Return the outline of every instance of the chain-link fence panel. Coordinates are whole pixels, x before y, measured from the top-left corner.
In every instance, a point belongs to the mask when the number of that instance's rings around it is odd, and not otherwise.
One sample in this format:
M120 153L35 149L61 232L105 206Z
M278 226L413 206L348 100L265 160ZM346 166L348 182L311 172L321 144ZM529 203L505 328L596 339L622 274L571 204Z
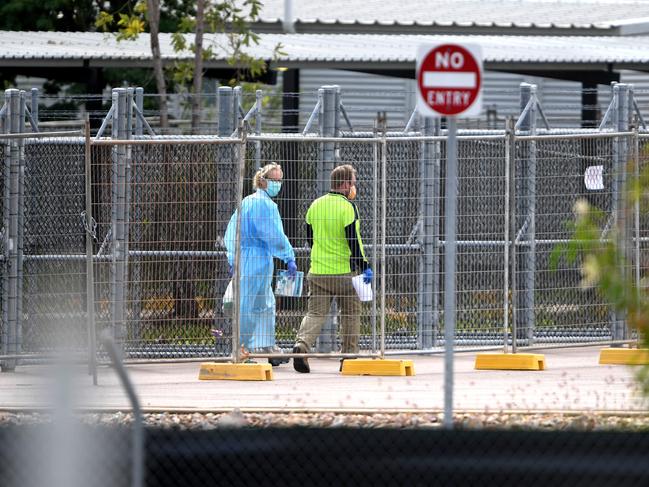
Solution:
M216 145L197 138L172 140L162 138L129 145L92 145L92 212L97 222L93 244L98 332L109 327L133 358L173 358L229 355L232 338L231 319L223 314L222 301L229 279L223 237L236 205L237 158L235 141ZM607 305L593 292L580 289L579 263L550 266L552 248L571 236L568 227L574 203L582 197L612 215L615 177L616 137L607 134L565 137L547 134L531 139L519 138L515 148L512 213L515 217L513 276L508 296L504 291L505 261L506 139L503 133L459 134L459 163L457 306L457 346L503 345L505 299L510 303L508 323L515 322L520 345L545 342L568 343L611 339ZM377 350L381 320L385 323L387 349L426 349L440 345L443 333L444 173L446 144L444 137L412 138L391 134L384 138L370 134L347 135L336 140L284 135L258 137L246 143L244 195L251 193L255 169L273 161L283 165L283 188L276 199L284 230L295 251L298 270L308 273L309 253L305 215L312 201L329 190L329 171L339 165L350 164L356 168L358 195L355 201L368 262L374 267L376 301L362 305L360 343L363 350ZM66 334L69 347L79 350L86 346L84 191L83 141L52 140L29 141L25 148L25 236L23 351L47 351L58 332ZM277 297L275 339L280 348L290 348L307 310L309 283L305 282L302 298ZM385 302L380 301L383 212L385 198ZM638 259L644 267L646 221L638 217ZM641 165L646 138L639 141ZM286 268L282 262L275 260L275 271ZM635 144L629 136L626 146L629 151Z
M636 280L640 287L645 287L642 283L641 277L646 276L649 270L649 229L649 208L644 200L641 197L638 204L633 207L634 221L634 228L633 232L634 240L634 263L635 267L634 272ZM638 135L637 158L637 165L634 169L635 176L646 177L647 171L649 171L649 135L645 134Z
M534 235L522 239L517 266L517 283L524 284L528 265L533 265L533 290L519 286L516 291L520 297L521 316L529 316L532 322L521 321L519 337L542 343L564 343L574 341L602 341L611 339L608 306L598 295L595 289L581 289L580 262L570 263L563 259L557 269L550 266L550 255L559 243L571 238L570 222L574 220L574 204L584 198L609 216L609 227L613 218L612 207L615 196L614 181L617 171L624 168L616 168L613 147L616 139L605 135L591 138L581 137L562 139L549 135L541 139L522 142L518 148L517 203L519 228L529 227L529 201L534 200ZM536 177L533 188L528 178L533 170ZM532 308L532 313L526 315L527 308ZM529 325L534 327L533 333L528 330Z
M503 345L503 312L504 261L505 201L505 138L497 134L489 138L471 137L458 140L458 190L457 229L457 298L456 338L458 346ZM444 200L440 198L439 205L444 215ZM446 144L441 148L446 158ZM443 248L440 262L443 263ZM446 187L443 178L441 186ZM443 295L440 300L443 304Z
M31 139L25 143L24 216L24 276L22 281L23 291L22 353L39 353L52 351L56 347L83 352L87 346L86 279L85 256L85 233L82 213L85 209L85 190L84 147L82 139Z
M173 486L217 483L221 485L409 485L421 486L433 484L441 486L474 485L500 486L511 483L533 486L554 485L558 487L623 486L645 486L649 479L649 469L645 460L649 445L648 435L637 431L541 431L529 428L517 431L495 429L446 431L423 426L411 428L387 427L377 428L339 427L249 428L217 427L209 430L153 427L147 430L144 481L146 486ZM128 428L99 425L66 429L53 425L1 427L0 433L0 473L7 487L51 485L75 487L85 485L118 487L134 485L130 469L130 432ZM58 448L52 448L53 440L57 440Z
M8 182L7 178L9 161L6 159L7 155L7 144L5 140L0 143L0 174L2 182L2 197L0 201L0 207L2 210L2 223L0 227L0 235L3 246L0 252L2 255L0 262L0 268L3 277L0 281L0 297L0 315L2 318L0 321L0 351L5 351L6 344L7 328L7 312L5 299L6 285L4 276L7 276L8 266L8 262L4 243L8 229L8 206L6 202L8 195Z
M54 414L46 423L18 426L8 426L0 427L0 437L2 441L0 448L0 471L5 487L35 487L45 485L56 487L78 487L91 485L101 487L132 486L132 449L130 436L126 427L85 426L76 418Z
M273 162L280 164L283 172L283 181L281 191L274 200L277 204L285 233L294 249L297 267L306 277L309 266L309 250L307 246L307 232L304 217L311 202L319 195L317 183L317 170L321 144L299 137L287 136L264 139L252 142L248 145L246 166L247 176L244 182L244 194L249 194L252 190L252 179L257 169ZM295 335L306 312L306 305L309 288L306 279L303 283L302 297L276 297L276 344L283 349L291 349L295 341ZM281 260L275 259L274 264L277 271L287 268Z
M134 145L122 153L117 148L93 147L94 190L98 238L96 244L96 281L98 292L98 331L109 326L123 344L130 358L173 358L224 355L231 353L232 330L230 320L224 315L222 299L228 283L228 268L222 240L225 228L236 205L234 181L238 173L235 143L220 145L198 140L188 140L173 144L162 142L157 145ZM121 287L125 296L121 326L115 313ZM119 195L114 188L122 183L126 188L122 202L129 211L120 213ZM128 249L120 256L125 262L119 267L119 256L114 254L120 247ZM122 157L128 163L129 171L119 173ZM121 236L112 232L121 225L127 229Z

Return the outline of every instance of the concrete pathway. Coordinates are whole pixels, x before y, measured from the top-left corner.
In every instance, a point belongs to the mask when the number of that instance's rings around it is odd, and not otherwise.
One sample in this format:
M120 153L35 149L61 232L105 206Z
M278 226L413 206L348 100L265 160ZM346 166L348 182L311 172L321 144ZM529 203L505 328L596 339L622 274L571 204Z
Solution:
M200 363L130 365L128 370L137 390L143 408L157 410L229 410L235 408L246 410L443 410L444 355L402 357L413 360L416 375L412 377L385 377L343 376L338 373L338 359L311 359L311 374L297 374L289 363L274 369L274 380L269 382L206 381L197 380ZM598 410L619 411L646 410L646 405L637 393L632 368L624 366L598 366L599 347L544 350L546 365L545 371L474 371L475 353L462 352L455 355L455 372L454 407L458 410L496 411L507 410L534 411L585 411ZM63 390L52 366L21 366L13 373L0 373L0 408L27 408L44 407L51 403L53 392ZM93 386L90 377L82 373L76 375L69 390L74 390L76 404L82 407L113 409L128 409L129 402L113 370L107 366L99 369L99 386Z

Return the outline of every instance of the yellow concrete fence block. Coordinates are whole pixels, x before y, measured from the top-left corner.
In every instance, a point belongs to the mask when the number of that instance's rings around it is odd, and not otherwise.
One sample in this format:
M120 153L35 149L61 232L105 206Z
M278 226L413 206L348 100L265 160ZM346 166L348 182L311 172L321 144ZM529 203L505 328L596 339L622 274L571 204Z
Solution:
M480 370L545 370L545 359L543 354L533 354L523 353L519 354L491 353L481 353L476 355L475 365L475 369Z
M343 361L342 370L342 375L359 375L382 376L415 376L413 361L409 360L377 359L347 359Z
M649 364L649 349L625 348L605 348L600 351L599 364L614 365L645 365Z
M273 380L272 365L267 363L225 363L207 362L201 364L198 378L201 380L227 380L250 381L269 381Z

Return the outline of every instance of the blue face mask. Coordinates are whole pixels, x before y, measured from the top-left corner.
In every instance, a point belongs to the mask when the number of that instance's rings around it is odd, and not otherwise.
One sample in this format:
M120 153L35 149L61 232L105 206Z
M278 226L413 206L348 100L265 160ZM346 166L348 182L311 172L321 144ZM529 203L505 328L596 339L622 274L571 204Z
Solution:
M268 195L272 198L273 198L277 196L281 189L282 184L283 183L276 181L271 180L267 182L267 186L266 191Z

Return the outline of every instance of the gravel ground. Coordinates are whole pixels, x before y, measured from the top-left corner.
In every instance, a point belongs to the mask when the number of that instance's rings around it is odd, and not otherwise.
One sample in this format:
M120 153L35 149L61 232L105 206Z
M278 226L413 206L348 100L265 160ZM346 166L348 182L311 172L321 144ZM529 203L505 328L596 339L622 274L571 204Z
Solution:
M173 428L197 430L208 430L217 428L240 427L262 428L277 427L323 427L332 428L341 427L364 428L442 428L443 414L438 412L368 413L336 413L332 412L306 413L251 413L235 410L228 413L145 413L144 422L147 427L158 428ZM454 417L455 426L466 429L529 429L552 430L649 430L649 414L584 413L580 414L552 413L484 413L456 413ZM84 423L109 426L129 424L134 420L131 412L114 412L112 413L86 413L80 416ZM0 426L46 423L51 422L51 415L43 413L0 412Z

